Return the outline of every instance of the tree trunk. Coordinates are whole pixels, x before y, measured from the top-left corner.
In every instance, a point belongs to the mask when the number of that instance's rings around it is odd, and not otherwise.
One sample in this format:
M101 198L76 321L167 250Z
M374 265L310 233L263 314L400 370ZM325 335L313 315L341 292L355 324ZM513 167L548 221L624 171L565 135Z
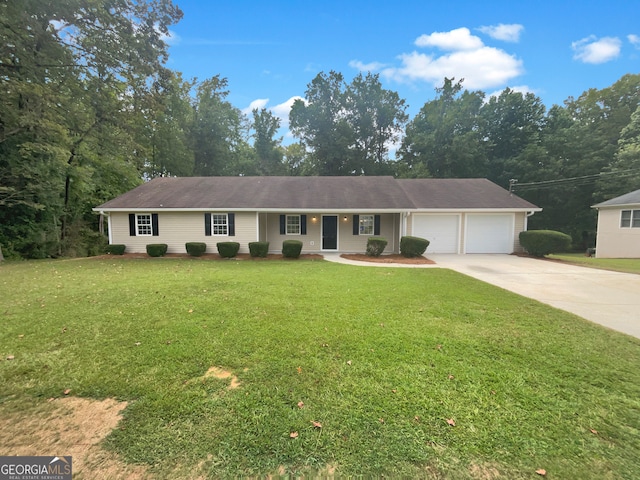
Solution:
M0 244L0 261L1 263L4 259L2 252L2 248Z

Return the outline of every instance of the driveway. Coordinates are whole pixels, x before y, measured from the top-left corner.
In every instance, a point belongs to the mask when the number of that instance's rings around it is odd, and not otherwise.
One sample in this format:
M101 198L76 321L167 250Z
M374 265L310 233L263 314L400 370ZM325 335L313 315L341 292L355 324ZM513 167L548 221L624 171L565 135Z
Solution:
M507 255L483 255L427 254L428 258L436 262L435 265L411 267L432 268L436 267L447 268L524 296L572 313L609 328L635 337L640 339L640 275L621 273L576 266L547 260ZM350 262L325 256L327 260L363 265L366 262ZM400 266L398 265L382 264L386 266ZM371 263L367 265L381 265Z

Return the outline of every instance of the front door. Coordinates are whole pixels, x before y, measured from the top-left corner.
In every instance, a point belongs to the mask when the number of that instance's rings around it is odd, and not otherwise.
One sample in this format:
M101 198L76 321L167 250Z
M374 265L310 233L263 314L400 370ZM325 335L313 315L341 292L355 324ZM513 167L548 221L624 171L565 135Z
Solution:
M337 250L338 219L338 216L334 215L326 215L322 217L322 250Z

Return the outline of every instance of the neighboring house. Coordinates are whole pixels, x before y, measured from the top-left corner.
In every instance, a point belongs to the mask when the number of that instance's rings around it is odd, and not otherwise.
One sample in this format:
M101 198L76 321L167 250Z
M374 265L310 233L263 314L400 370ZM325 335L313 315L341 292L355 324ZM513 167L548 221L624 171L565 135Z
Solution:
M640 258L640 189L592 206L598 211L597 235L596 240L596 258Z
M144 252L148 243L167 243L169 253L184 253L186 242L206 242L209 252L216 252L216 242L235 241L241 244L240 252L248 253L248 242L269 241L271 252L280 252L285 239L303 240L303 253L342 252L365 252L368 237L381 236L389 240L385 253L399 253L400 238L406 234L430 239L429 253L510 253L521 250L518 239L519 232L527 229L527 217L541 209L485 179L396 179L390 176L309 177L209 177L157 178L93 209L108 218L109 244L126 244L128 252Z

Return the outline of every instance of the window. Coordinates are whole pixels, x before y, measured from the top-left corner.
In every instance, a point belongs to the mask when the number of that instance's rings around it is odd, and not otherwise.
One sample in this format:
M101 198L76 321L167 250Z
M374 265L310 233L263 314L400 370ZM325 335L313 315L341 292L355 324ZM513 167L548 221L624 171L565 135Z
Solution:
M359 215L359 235L374 235L374 215Z
M212 234L217 235L228 236L228 219L227 214L211 214L212 226Z
M301 223L299 215L286 215L286 235L298 235L301 233L300 228Z
M640 228L640 210L622 210L621 215L620 228Z
M136 234L139 236L152 236L153 231L152 228L152 218L151 214L137 214L136 217L136 225L137 229Z

